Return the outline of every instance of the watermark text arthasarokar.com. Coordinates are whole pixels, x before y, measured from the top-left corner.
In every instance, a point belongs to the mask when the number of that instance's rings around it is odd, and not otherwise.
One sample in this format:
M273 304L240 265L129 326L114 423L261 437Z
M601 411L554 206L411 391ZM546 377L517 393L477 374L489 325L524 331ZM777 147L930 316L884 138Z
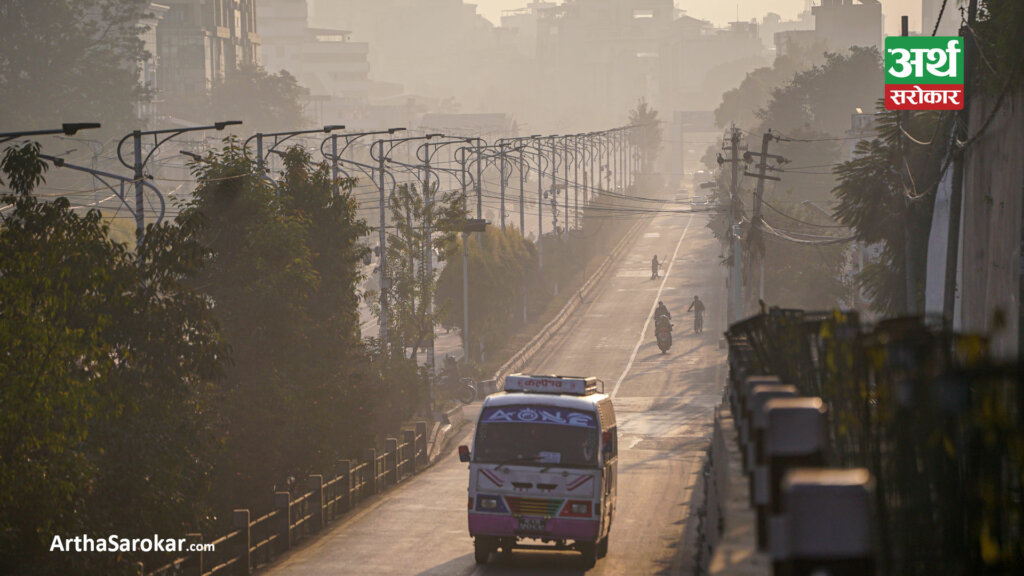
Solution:
M151 537L143 538L125 538L118 535L111 535L104 538L95 538L85 535L70 537L64 537L60 535L54 535L50 548L50 552L170 552L174 553L203 552L214 552L214 545L209 543L188 543L186 538L161 538L155 534Z

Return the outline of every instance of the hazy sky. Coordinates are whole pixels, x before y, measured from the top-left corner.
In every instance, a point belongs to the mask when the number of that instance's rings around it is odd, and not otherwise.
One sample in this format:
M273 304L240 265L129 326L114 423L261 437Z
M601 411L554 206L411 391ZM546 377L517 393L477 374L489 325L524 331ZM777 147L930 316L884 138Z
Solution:
M805 7L807 0L702 0L676 0L676 6L685 10L691 16L709 20L719 25L735 20L738 6L740 20L748 21L753 18L761 18L766 12L775 12L787 19L793 19ZM921 0L882 0L886 34L899 34L900 15L908 15L910 30L920 30ZM496 24L500 23L501 11L525 7L529 0L466 0L467 3L477 3L479 12ZM820 0L814 0L814 4L820 4Z

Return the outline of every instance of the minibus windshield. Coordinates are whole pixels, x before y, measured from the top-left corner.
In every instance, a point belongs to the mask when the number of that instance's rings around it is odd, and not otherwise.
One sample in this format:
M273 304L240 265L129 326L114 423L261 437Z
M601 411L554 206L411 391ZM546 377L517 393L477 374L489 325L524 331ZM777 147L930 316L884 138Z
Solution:
M576 467L593 467L597 465L598 439L596 419L594 413L539 406L514 406L485 409L480 419L474 449L474 461L484 463L507 464L533 464L545 466Z

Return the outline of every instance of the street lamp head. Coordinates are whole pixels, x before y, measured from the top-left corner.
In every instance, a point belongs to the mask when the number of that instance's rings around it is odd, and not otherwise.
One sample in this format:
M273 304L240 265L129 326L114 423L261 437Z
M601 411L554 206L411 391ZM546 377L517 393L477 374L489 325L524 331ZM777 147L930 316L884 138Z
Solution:
M72 136L80 130L101 128L101 123L65 123L61 125L63 133L68 136Z
M243 122L239 120L233 120L227 121L215 122L214 126L216 130L220 131L224 130L227 126L236 125L241 125Z
M529 136L530 139L536 139L541 137L543 135L539 134L534 134Z
M194 161L198 162L202 160L202 157L198 154L188 151L184 150L180 150L179 153L188 157Z
M345 129L345 125L325 125L323 128L323 132L328 133L333 131L334 130L338 130Z
M393 134L397 132L404 131L407 129L404 127L392 127L394 128L390 128L387 130L388 134Z
M446 136L442 133L432 133L426 135L425 138L429 140L435 137L442 137Z

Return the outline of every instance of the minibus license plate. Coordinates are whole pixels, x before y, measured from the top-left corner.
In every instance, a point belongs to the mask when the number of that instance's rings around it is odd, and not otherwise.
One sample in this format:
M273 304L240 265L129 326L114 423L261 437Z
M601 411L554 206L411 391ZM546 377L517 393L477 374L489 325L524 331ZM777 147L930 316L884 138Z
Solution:
M546 530L546 519L537 517L520 517L518 520L518 530L524 532L541 532Z

